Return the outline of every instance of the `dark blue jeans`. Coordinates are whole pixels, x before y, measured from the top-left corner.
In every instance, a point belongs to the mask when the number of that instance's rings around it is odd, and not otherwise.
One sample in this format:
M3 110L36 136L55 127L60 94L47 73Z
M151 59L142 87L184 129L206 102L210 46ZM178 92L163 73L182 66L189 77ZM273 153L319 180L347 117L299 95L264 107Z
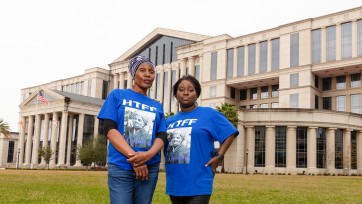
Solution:
M159 170L159 163L148 166L149 175L147 180L136 179L136 176L133 170L124 170L113 164L108 164L108 184L110 195L110 204L151 204L154 191L157 183Z

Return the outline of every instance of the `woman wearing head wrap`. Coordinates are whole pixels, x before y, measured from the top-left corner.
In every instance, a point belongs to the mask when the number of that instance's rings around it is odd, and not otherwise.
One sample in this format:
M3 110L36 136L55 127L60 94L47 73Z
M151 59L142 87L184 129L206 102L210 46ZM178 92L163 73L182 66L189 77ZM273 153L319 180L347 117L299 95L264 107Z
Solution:
M134 81L132 88L128 89L114 89L109 95L103 105L98 116L99 119L104 121L104 128L103 133L109 138L108 155L108 183L110 194L110 203L145 204L152 202L152 198L158 177L160 158L159 152L167 139L166 132L166 126L162 104L150 98L146 95L154 80L155 76L155 69L153 63L147 58L143 56L134 56L129 63L129 71Z

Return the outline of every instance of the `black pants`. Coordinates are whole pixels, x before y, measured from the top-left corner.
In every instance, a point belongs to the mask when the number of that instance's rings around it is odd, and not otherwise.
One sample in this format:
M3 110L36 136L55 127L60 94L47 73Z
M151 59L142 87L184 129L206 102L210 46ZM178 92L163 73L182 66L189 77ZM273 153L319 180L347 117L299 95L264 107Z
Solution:
M172 204L208 204L210 199L211 195L200 195L198 196L170 196L170 197Z

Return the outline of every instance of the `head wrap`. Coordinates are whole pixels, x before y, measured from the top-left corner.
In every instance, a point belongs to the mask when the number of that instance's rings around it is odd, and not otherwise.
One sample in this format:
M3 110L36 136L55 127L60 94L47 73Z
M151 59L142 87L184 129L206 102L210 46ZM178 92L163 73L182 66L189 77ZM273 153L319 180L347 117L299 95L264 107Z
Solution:
M134 78L136 72L140 64L141 65L143 63L147 63L154 67L154 65L150 60L150 59L144 56L139 55L134 57L130 60L128 67L129 68L129 72L131 73L132 78Z

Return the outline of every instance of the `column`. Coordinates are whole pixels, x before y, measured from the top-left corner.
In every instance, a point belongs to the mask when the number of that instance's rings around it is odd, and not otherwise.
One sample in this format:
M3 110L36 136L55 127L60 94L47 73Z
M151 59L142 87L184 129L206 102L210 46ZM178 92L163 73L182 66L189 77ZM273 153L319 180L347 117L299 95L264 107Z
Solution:
M30 164L31 154L32 141L33 133L33 124L34 116L32 115L30 115L28 119L29 119L28 124L28 131L26 143L25 161L24 165L26 166Z
M40 144L40 133L41 119L41 115L39 114L36 115L35 126L35 130L34 141L32 153L32 157L31 168L33 167L37 167L38 163L39 154L38 152Z
M59 146L58 161L57 166L64 166L65 158L65 150L67 130L68 115L68 111L67 110L63 110L62 113L61 131L60 133Z
M339 60L341 60L341 36L342 38L341 33L341 26L342 28L341 24L336 24L336 61Z
M187 60L185 58L181 58L183 59L180 59L180 70L181 68L180 72L181 70L180 77L180 78L184 76L186 73L186 68Z
M323 27L321 29L321 63L325 63L326 61L326 48L327 50L326 45L326 29L327 28Z
M357 21L355 20L351 22L352 30L352 58L358 57L357 56L357 52L358 48L357 43L358 38L357 37Z
M335 132L336 128L329 128L326 133L326 141L327 145L326 154L327 172L328 174L332 175L336 173L335 164Z
M316 175L317 174L316 163L317 147L316 149L317 143L317 128L319 127L309 127L308 131L309 129L307 140L307 162L308 174L312 175Z
M124 89L125 87L124 86L125 74L126 73L122 72L120 73L119 74L119 87L120 89Z
M85 114L81 113L82 114L79 114L78 128L77 137L77 156L79 153L78 147L82 147L83 141L83 136L84 122ZM81 161L77 157L76 162L74 166L82 166Z
M44 124L44 128L43 141L43 145L41 146L46 147L48 146L49 126L50 117L49 119L49 113L45 113ZM46 163L43 157L41 159L41 164L43 165L47 164Z
M274 174L275 172L275 126L266 126L265 151L265 169L264 173L270 174Z
M238 55L237 50L238 52L237 48L234 48L233 51L233 77L237 77L237 64L238 60L237 56L238 58L237 53Z
M94 136L97 137L99 133L98 131L99 127L99 120L95 114L94 119L94 129L93 133L94 131Z
M195 57L192 56L188 58L189 66L189 74L193 76L195 76Z
M255 43L256 52L255 53L255 74L259 74L260 72L260 43Z
M267 47L267 72L271 72L272 68L272 42L273 41L269 40L267 42L268 49Z
M73 137L73 116L74 118L73 114L69 114L69 122L68 135L67 148L66 165L67 166L69 167L70 166L71 154L71 146L73 139L72 141Z
M133 80L132 76L130 72L128 72L127 77L127 88L131 88L133 84Z
M357 174L361 176L362 174L362 131L359 131L357 134Z
M113 81L114 79L113 84L113 89L118 89L119 87L119 73L114 73L114 76Z
M51 151L54 152L51 157L49 164L49 167L53 168L54 166L55 168L55 162L56 164L55 158L56 160L55 156L57 149L56 144L57 146L57 131L58 127L57 126L58 114L57 112L53 112L52 124L51 141Z
M199 55L199 66L200 68L199 73L200 71L199 75L200 79L199 77L200 84L203 80L203 76L202 72L203 66L203 55Z
M248 70L248 53L249 49L248 51L249 46L244 46L244 76L245 76L249 75Z
M287 129L286 146L287 144L286 151L287 156L286 167L286 174L289 175L295 175L297 174L296 165L296 126L288 126Z
M345 131L344 129L343 140L343 174L346 175L350 175L351 165L351 129L346 129Z
M255 131L254 126L246 126L246 149L247 147L245 154L246 152L246 159L245 157L246 162L245 166L246 166L245 172L246 172L249 174L254 172L254 158L255 152L254 154L255 146Z
M23 165L24 150L25 135L26 121L26 117L22 116L21 115L20 124L20 128L19 126L20 134L18 146L19 149L20 147L19 162L18 160L19 167Z

